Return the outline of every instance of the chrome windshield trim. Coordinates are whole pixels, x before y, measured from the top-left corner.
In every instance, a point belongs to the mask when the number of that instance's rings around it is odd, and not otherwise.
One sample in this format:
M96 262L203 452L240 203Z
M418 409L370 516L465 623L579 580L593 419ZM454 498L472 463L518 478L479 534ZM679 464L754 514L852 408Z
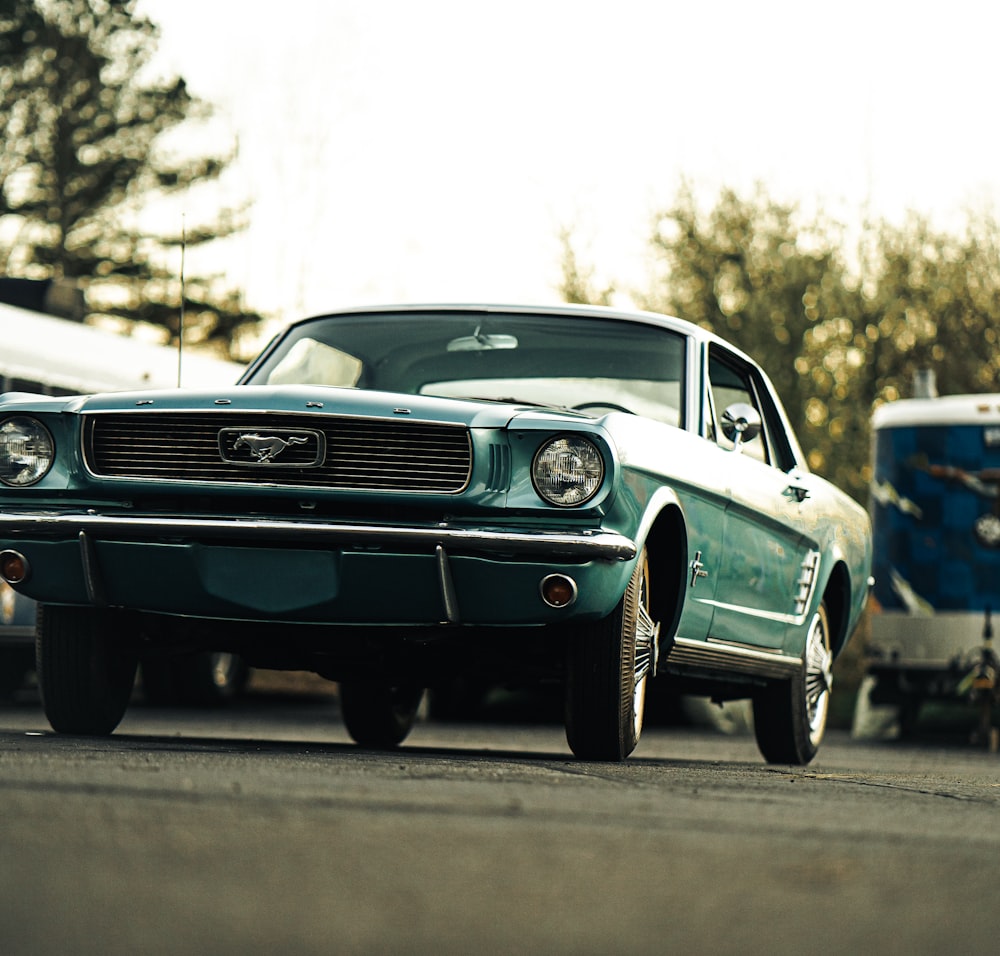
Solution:
M467 529L444 525L432 527L398 527L274 519L218 518L188 518L91 514L87 513L8 513L0 514L0 536L79 537L81 533L96 540L111 538L208 539L276 541L323 547L392 547L433 552L440 546L452 552L495 552L502 555L528 555L555 559L629 561L637 555L636 542L618 533L587 529L576 532L529 530L520 531Z

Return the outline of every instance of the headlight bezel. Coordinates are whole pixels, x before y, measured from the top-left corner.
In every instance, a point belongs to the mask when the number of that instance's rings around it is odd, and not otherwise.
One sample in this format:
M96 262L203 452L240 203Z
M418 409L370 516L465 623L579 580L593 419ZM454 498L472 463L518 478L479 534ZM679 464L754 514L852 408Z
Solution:
M535 492L546 504L565 509L582 507L592 503L604 485L609 469L600 445L594 437L578 433L565 432L547 437L534 452L531 464L531 481ZM579 467L571 462L574 457L579 463ZM563 477L560 482L558 475L561 471Z
M0 484L7 488L18 489L28 488L43 480L51 470L55 461L55 441L49 428L36 416L24 414L12 414L0 419ZM12 444L18 441L27 446L32 461L16 461L17 452L12 452ZM19 438L9 433L12 428L19 428L28 434Z

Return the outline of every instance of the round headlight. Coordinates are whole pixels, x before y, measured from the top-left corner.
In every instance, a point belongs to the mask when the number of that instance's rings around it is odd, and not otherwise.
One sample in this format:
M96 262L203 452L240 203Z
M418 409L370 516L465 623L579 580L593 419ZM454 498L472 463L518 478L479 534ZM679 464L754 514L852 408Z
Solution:
M562 436L544 443L536 454L532 467L532 478L536 490L541 497L550 503L562 506L573 506L582 504L591 499L600 487L604 474L604 462L596 445L586 438L575 436Z
M54 456L54 443L48 430L36 419L24 416L15 416L0 422L0 482L13 487L23 487L32 485L44 477L51 467Z

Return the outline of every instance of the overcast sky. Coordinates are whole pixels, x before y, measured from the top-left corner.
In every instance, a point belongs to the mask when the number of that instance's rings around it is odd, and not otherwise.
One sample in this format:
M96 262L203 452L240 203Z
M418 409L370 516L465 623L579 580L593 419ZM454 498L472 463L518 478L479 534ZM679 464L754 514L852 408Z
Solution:
M247 290L247 305L288 319L349 304L399 301L557 302L560 228L572 228L584 257L623 288L646 284L645 240L653 210L667 206L684 176L710 199L725 185L748 191L760 180L777 199L822 206L841 220L859 219L867 201L876 214L896 218L909 208L951 224L966 210L993 204L1000 182L997 51L1000 12L980 0L803 2L516 0L500 4L460 0L294 0L266 4L227 0L141 0L139 9L161 26L158 68L184 76L194 93L216 104L224 128L239 136L241 154L226 196L253 198L250 229L221 262L235 284Z

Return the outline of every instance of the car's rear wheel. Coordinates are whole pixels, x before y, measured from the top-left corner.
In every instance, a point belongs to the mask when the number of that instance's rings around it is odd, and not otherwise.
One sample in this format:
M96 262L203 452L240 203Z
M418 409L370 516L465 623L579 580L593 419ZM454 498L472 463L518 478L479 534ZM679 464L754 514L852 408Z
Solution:
M567 741L574 754L581 759L617 761L625 759L637 745L643 724L647 680L651 677L657 628L649 613L649 575L647 558L643 551L622 598L612 613L602 620L584 623L569 638L565 720Z
M56 606L39 606L36 645L36 668L44 711L53 729L61 733L88 735L109 735L119 724L127 708L134 683L138 660L135 646L123 632L123 620L120 614L100 609Z
M410 684L395 685L380 681L351 680L339 683L339 695L341 714L346 728L352 739L361 746L377 749L389 749L400 745L412 730L424 692L424 687Z
M803 667L793 679L773 682L753 697L753 708L755 735L761 753L768 762L801 765L809 764L817 752L825 731L832 684L832 656L830 648L829 620L825 605L821 603L810 624L803 656Z

